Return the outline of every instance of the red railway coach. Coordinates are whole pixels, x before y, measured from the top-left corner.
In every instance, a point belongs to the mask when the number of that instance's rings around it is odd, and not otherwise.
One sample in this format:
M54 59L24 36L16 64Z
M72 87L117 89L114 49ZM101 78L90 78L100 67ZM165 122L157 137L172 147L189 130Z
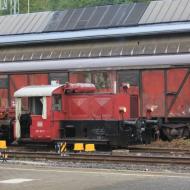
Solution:
M71 83L91 83L95 84L97 90L94 94L101 97L106 96L108 100L113 94L112 101L112 105L108 103L104 107L107 116L105 118L111 120L111 112L119 114L118 109L114 110L113 106L113 97L123 93L123 90L127 89L128 101L124 98L120 100L124 102L127 109L127 117L123 120L126 125L130 126L129 121L134 121L136 127L140 122L140 129L144 126L155 127L155 125L160 129L160 133L162 137L169 140L180 137L189 137L190 109L190 99L189 101L190 90L189 86L190 80L189 64L190 54L179 54L177 55L165 55L126 57L119 57L84 59L53 60L0 64L1 76L1 83L3 87L0 92L2 95L2 106L9 107L14 101L13 92L24 86L33 85L46 85L52 81L59 81L60 84L64 84L67 81ZM82 102L87 100L93 95L87 94L80 95L82 100L80 102L82 106L75 107L74 103L75 95L70 94L68 101L73 98L73 102L68 105L70 116L64 115L65 122L69 120L70 124L61 121L61 126L80 126L83 124L78 121L78 124L72 123L70 119L79 120L84 123L87 119L87 113L88 104ZM92 122L89 126L93 126L94 120L103 121L104 117L99 114L88 116L88 119ZM23 109L27 109L29 103L27 99L24 99ZM75 133L72 127L67 130L72 138ZM114 121L122 120L114 115ZM80 89L74 93L79 94ZM65 95L65 100L69 97Z

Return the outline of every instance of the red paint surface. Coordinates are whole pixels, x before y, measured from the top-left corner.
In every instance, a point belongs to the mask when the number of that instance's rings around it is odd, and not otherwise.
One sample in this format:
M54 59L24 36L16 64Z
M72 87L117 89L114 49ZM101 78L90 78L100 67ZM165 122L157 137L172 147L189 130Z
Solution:
M0 89L0 107L6 107L4 108L8 107L8 90L6 89Z
M153 109L155 110L152 112L152 116L155 117L159 117L164 116L165 110L165 106L164 108L165 103L164 78L164 74L163 70L152 70L148 71L143 71L142 74L142 90L143 108L143 116L146 117L147 108L148 109L154 108Z

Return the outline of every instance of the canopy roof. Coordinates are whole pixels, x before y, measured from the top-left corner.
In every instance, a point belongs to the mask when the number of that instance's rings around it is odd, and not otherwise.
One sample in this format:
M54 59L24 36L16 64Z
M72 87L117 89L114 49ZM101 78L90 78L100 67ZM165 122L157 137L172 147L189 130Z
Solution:
M37 86L27 86L22 88L18 90L14 93L14 97L36 97L51 96L55 90L63 86L64 85L39 85Z

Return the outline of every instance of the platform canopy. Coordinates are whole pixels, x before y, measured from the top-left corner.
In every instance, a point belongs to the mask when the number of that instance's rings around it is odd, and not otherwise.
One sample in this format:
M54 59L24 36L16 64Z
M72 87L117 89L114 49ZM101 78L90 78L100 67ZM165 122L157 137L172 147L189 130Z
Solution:
M22 88L18 90L14 93L14 97L38 97L51 96L54 91L63 86L64 85L39 85L37 86L27 86Z

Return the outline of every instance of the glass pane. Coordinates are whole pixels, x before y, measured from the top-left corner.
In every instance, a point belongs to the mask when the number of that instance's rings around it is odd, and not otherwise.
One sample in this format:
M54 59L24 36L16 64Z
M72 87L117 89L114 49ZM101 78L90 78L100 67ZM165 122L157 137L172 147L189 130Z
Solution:
M1 90L3 88L8 88L8 76L6 75L0 75L0 86Z
M68 73L50 73L49 76L49 80L51 85L51 81L56 81L60 84L66 84L64 83L68 82Z
M132 86L139 86L139 71L135 70L129 70L127 71L119 71L118 74L118 84L120 87L122 83L128 83Z

